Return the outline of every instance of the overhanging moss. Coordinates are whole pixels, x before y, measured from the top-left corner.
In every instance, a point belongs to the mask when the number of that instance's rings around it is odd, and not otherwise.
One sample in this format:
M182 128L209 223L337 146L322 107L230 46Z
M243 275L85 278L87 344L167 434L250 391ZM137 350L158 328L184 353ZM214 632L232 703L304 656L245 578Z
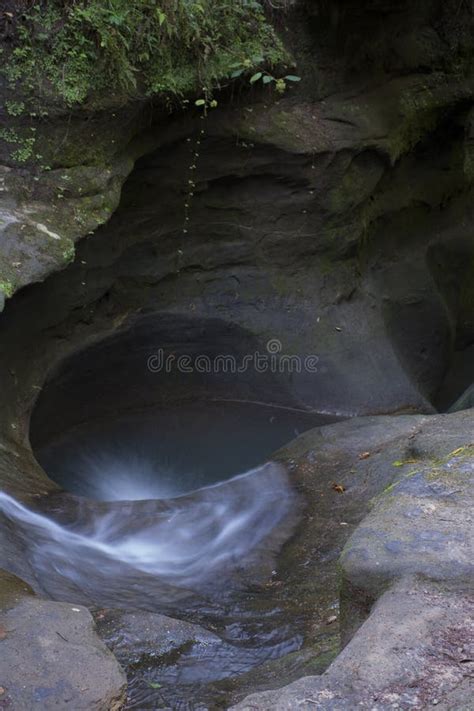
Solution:
M254 0L107 0L82 0L72 3L65 0L51 0L47 3L33 0L28 12L16 15L14 43L4 54L4 73L11 84L21 82L27 95L35 97L40 111L43 99L45 106L54 101L70 106L104 106L104 98L113 96L115 102L122 103L129 99L161 95L171 100L191 92L206 95L214 87L237 71L278 64L286 59L285 52L271 25L266 19L261 3ZM11 107L12 116L26 109L16 101Z

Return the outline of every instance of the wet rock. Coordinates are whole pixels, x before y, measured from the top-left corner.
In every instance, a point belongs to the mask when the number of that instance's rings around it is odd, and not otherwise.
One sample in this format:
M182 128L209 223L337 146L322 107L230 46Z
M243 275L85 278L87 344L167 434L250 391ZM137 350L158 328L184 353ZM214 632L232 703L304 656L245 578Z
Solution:
M470 707L472 696L472 642L474 633L472 596L465 592L455 591L422 579L406 578L384 593L375 606L370 617L325 673L319 677L305 677L290 685L275 691L252 695L231 709L241 711L289 711L298 707L307 711L316 708L331 711L339 711L359 708L383 711L396 708L422 710L438 704L444 709L466 709Z
M4 611L13 607L23 598L30 595L34 595L32 588L24 581L16 576L0 568L0 609Z
M6 708L12 708L22 711L54 709L70 707L78 710L117 711L123 707L126 684L125 676L116 660L96 634L92 617L86 608L35 598L26 584L14 576L1 574L0 583L0 637L1 653L0 676L2 688L0 704Z
M261 690L305 674L322 671L338 653L339 633L356 660L361 657L367 641L352 647L371 619L370 613L379 598L385 615L384 591L401 578L418 573L439 581L444 600L449 602L448 588L462 597L471 577L469 530L462 522L469 521L471 501L473 411L469 411L437 416L365 417L337 423L306 432L274 456L285 464L305 504L302 522L279 556L276 574L253 595L250 590L245 596L244 618L258 620L255 630L251 621L250 635L262 634L262 645L258 649L243 643L249 633L242 619L227 628L225 635L154 613L101 611L98 620L101 634L127 669L132 683L129 693L136 703L174 704L194 696L208 703L242 697L248 690ZM313 688L335 695L334 708L358 698L356 681L343 666L335 668L348 679L347 687L327 687L326 675ZM265 616L273 627L278 623L285 634L274 640L262 626ZM283 627L297 618L305 635L289 637ZM346 545L342 559L343 585L339 617L338 606L340 571L337 560ZM132 585L121 596L118 590L115 600L133 602ZM288 709L299 697L287 696ZM380 677L376 684L394 685ZM399 600L412 598L407 590ZM396 644L389 633L386 644ZM147 606L145 590L140 604ZM367 519L371 500L376 501ZM273 708L274 699L271 695L268 708ZM339 655L333 665L347 657ZM234 622L240 612L230 614ZM197 621L190 607L188 615ZM446 623L440 612L440 625ZM401 601L395 615L400 615Z
M207 645L219 643L220 639L217 635L196 624L159 614L139 611L101 610L94 614L101 636L108 646L121 661L126 659L129 664L132 659L151 656L159 657L170 653L171 651L197 643Z
M235 708L242 709L265 709L320 708L335 711L358 707L376 709L405 708L424 709L432 703L443 703L445 708L469 708L470 651L466 652L466 668L459 659L472 645L472 585L474 458L473 443L474 415L468 410L456 414L432 417L364 418L330 426L306 433L287 448L295 462L311 461L313 450L318 452L319 464L325 471L332 465L347 490L333 501L330 527L337 523L339 503L344 496L358 495L357 486L374 487L375 480L383 492L375 496L371 511L355 529L342 551L341 638L345 648L321 677L306 677L280 690L251 696ZM346 523L351 520L350 508L345 510ZM312 476L302 475L307 488ZM352 516L358 509L355 500Z
M201 705L205 698L213 699L213 682L229 675L233 650L216 635L199 625L160 614L139 611L101 610L95 613L100 636L115 655L125 670L129 679L128 700L134 706L148 708L174 708L184 703ZM236 665L245 663L245 654L239 656L237 651Z

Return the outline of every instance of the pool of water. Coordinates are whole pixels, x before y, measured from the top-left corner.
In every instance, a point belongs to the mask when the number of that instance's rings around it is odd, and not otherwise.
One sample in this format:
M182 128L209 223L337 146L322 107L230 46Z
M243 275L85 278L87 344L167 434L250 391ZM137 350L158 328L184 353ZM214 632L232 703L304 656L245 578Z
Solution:
M67 431L44 444L35 451L38 460L50 477L68 491L92 499L106 501L123 500L168 499L228 479L262 464L280 447L310 428L335 421L331 418L308 412L251 403L225 402L201 402L183 404L165 408L154 408L143 412L119 416L105 420L92 420Z
M13 530L33 572L38 591L50 598L88 606L96 615L99 631L127 671L129 683L129 708L151 709L162 708L190 709L219 708L228 696L227 682L301 648L304 636L302 620L291 616L284 601L276 601L267 585L273 579L278 552L300 521L301 503L284 466L270 462L249 472L174 498L137 501L100 502L62 494L45 497L31 509L0 491L0 512ZM200 624L205 640L194 639L172 646L171 651L159 651L168 634L156 612ZM147 640L122 623L120 610L147 613L145 635L154 634L148 650L142 651ZM157 618L159 627L152 633Z
M288 682L312 659L310 673L317 673L328 664L325 656L320 668L313 652L305 649L305 636L314 616L294 599L294 590L278 577L278 554L301 522L305 504L285 466L269 460L274 451L310 428L335 421L331 418L294 409L244 402L198 402L146 409L106 418L96 417L48 438L34 449L37 458L50 477L67 492L38 500L31 511L4 494L0 507L15 529L42 592L53 599L85 604L95 613L99 631L126 669L129 683L128 709L176 708L184 711L226 708L231 697L263 684L271 687L275 674ZM153 629L154 614L160 613L201 625L204 631L212 631L212 639L185 644L170 653L159 653L152 644L145 654L128 639L122 611L150 615L146 629ZM334 630L322 639L323 648L332 648Z

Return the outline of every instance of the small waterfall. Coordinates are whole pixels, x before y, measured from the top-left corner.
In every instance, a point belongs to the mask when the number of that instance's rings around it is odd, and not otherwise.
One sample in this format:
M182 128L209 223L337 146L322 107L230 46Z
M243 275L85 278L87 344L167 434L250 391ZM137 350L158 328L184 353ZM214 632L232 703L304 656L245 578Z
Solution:
M287 472L280 464L271 462L225 482L205 487L193 493L165 500L112 502L78 501L73 523L60 523L43 514L30 510L5 493L0 493L0 510L14 525L24 543L29 561L42 588L57 599L75 599L79 590L85 602L116 604L123 595L152 598L159 603L170 603L186 591L205 595L211 590L225 589L231 579L246 577L246 571L262 571L273 564L273 556L290 534L294 525L297 508L297 498L289 483Z

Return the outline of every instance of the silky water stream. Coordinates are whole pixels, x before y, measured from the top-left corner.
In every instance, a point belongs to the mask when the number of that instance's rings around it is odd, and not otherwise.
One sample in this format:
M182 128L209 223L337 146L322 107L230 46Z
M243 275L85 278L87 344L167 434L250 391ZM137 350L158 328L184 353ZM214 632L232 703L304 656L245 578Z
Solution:
M223 709L242 678L303 646L304 622L288 610L288 592L274 585L277 554L298 525L303 505L282 464L266 460L273 451L302 432L328 419L287 409L245 404L212 402L160 409L89 422L70 429L36 448L36 456L49 475L66 491L42 499L32 511L5 494L0 494L0 507L15 529L40 590L53 599L86 605L95 613L99 631L127 670L129 681L128 708ZM202 626L200 632L188 632L185 642L162 649L163 614ZM124 611L134 611L153 639L137 641L137 635L124 622Z

